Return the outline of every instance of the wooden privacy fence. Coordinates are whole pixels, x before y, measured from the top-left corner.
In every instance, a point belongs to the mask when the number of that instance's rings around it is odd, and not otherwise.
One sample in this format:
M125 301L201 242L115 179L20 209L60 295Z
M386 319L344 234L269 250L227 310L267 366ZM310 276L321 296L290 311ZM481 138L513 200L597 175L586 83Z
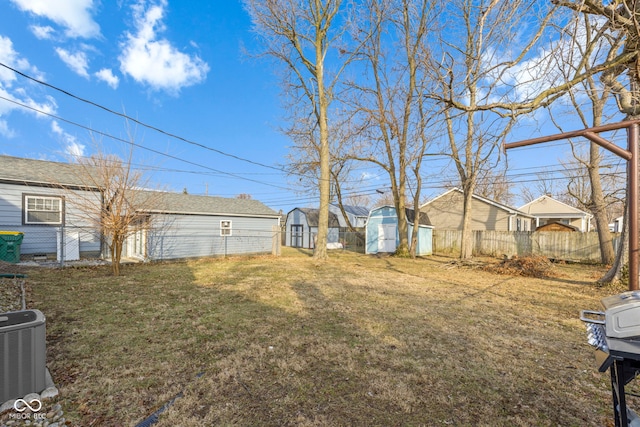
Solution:
M473 231L473 255L504 256L544 256L549 258L570 261L599 262L601 258L597 232L582 233L578 232L517 232L495 231ZM454 254L460 252L462 231L456 230L443 230L433 229L433 249L435 253ZM614 237L614 249L618 242L619 236L617 233Z

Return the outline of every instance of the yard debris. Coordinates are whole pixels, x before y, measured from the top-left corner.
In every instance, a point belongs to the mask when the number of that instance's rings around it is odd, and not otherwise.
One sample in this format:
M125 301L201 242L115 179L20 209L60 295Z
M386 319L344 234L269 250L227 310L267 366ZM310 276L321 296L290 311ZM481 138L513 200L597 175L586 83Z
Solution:
M489 259L485 258L477 258L464 260L458 259L450 261L443 265L443 268L448 269L462 268L471 269L478 269L495 274L541 278L557 277L552 260L542 256L535 256L519 257L515 256L509 257L505 256L500 262L494 258Z
M547 257L541 256L530 256L519 258L515 256L511 258L504 258L499 264L488 264L483 267L483 271L491 272L497 274L520 276L539 278L552 277L558 276L554 269L553 263Z
M446 269L463 268L472 268L470 269L480 268L484 269L486 265L486 261L481 260L469 259L465 260L458 259L448 262L442 266Z

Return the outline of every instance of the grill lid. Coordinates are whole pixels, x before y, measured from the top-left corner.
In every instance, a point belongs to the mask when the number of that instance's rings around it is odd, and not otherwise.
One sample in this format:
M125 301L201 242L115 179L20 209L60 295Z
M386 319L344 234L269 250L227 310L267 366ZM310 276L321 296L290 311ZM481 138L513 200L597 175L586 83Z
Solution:
M627 338L640 336L640 291L627 291L619 294L606 297L600 301L605 311L603 312L583 311L582 320L591 323L604 325L606 336L616 338ZM599 317L595 320L594 316Z

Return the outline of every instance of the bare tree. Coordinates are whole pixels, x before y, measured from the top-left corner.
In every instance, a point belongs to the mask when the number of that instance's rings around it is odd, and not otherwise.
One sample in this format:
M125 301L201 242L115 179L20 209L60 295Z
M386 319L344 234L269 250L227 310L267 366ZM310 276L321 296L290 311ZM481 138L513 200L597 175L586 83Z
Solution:
M619 0L611 2L604 2L597 0L554 0L556 4L575 11L578 15L594 16L604 22L599 33L608 38L610 49L605 61L588 69L588 73L602 72L601 80L607 88L616 98L619 111L624 114L626 119L636 119L640 117L640 67L639 59L640 41L640 2L633 0ZM625 217L621 239L623 243L619 245L615 260L611 269L600 281L606 282L614 281L620 278L627 254L626 247L627 243L626 238L628 223ZM625 199L625 216L628 216L628 195Z
M507 205L511 204L514 198L511 189L512 186L504 170L500 171L501 170L493 169L484 169L480 171L478 178L475 194L482 197Z
M579 172L574 174L568 173L569 181L567 187L567 193L581 208L589 211L593 214L599 239L602 264L613 264L615 257L613 246L613 240L608 228L609 220L607 213L608 198L603 189L603 181L600 171L603 153L601 148L595 142L590 142L587 156L582 153L573 141L569 141L571 145L571 150L575 161L569 164L563 163L566 171L576 170L576 162L579 167ZM583 81L567 92L574 113L578 116L585 128L599 126L603 124L611 95L610 88L598 82L594 76L590 75ZM575 21L573 33L575 41L571 46L575 54L584 57L588 49L590 53L590 63L585 65L592 69L595 62L604 60L607 54L611 56L617 49L611 49L610 39L598 37L600 24L590 16L586 15ZM569 58L560 57L563 61L560 69L571 69L574 62ZM561 131L565 130L558 120L552 120ZM588 179L582 179L581 170L586 170ZM591 110L586 113L584 109Z
M87 221L94 228L99 231L108 247L112 266L112 273L117 277L120 273L120 266L124 244L127 238L141 229L147 229L152 226L149 217L142 213L156 209L161 202L161 193L149 191L148 186L141 172L133 169L131 161L132 150L125 160L113 155L107 155L100 151L90 157L77 159L78 165L73 170L83 187L89 189L97 189L98 193L73 191L73 199L75 208L81 213L83 220Z
M319 219L317 241L314 251L314 258L326 260L330 189L329 111L333 96L333 91L339 77L341 66L331 77L327 70L330 54L332 59L338 61L335 46L340 41L343 32L342 23L347 21L340 14L345 13L342 0L268 0L244 0L244 5L250 16L254 25L254 32L260 37L264 47L264 53L284 65L286 72L284 79L286 90L292 98L299 100L296 104L298 108L305 109L314 116L314 129L317 125L320 178L318 182L319 192Z
M403 256L415 256L415 245L418 231L422 160L433 136L429 134L428 124L435 115L429 111L429 100L422 95L428 90L429 80L425 71L426 58L429 54L428 39L430 29L436 18L431 0L368 0L361 3L360 18L351 35L361 43L360 57L363 68L361 74L350 82L352 107L357 112L362 124L361 137L369 143L358 153L353 155L355 159L375 164L385 171L389 178L391 195L397 214L399 243L395 254ZM405 213L408 206L407 199L410 191L416 216L411 240L408 234L408 223ZM412 176L414 187L410 189L409 182Z
M343 118L342 114L336 113L332 124L329 129L331 190L330 195L330 202L338 205L350 231L355 230L344 209L344 199L349 198L349 194L359 195L358 190L363 184L363 179L353 173L354 163L351 153L358 152L359 148L355 144L358 129L354 129L349 117ZM290 119L290 127L284 131L295 142L288 155L288 168L294 184L303 188L303 192L311 186L320 180L320 148L318 144L317 126L314 125L308 116L302 117L295 111Z
M553 100L561 88L543 90L540 82L547 78L545 66L551 53L536 58L534 54L553 16L553 9L548 10L538 2L514 0L508 1L483 0L479 1L456 0L443 3L442 26L437 39L439 56L432 58L433 79L438 82L439 90L428 95L442 104L447 131L447 148L460 178L460 186L463 191L463 220L461 250L461 259L472 257L471 211L473 194L477 190L480 177L489 169L497 167L499 163L499 146L515 124L517 116L534 110ZM522 31L524 27L537 29L525 37Z

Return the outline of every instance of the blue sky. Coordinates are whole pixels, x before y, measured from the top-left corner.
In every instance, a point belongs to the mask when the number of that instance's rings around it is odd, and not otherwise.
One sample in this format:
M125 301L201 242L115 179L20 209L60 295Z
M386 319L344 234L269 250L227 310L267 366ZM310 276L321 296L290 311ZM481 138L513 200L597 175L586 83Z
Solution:
M270 63L247 56L242 50L256 51L249 17L238 0L198 0L181 2L165 0L0 0L0 62L47 84L96 103L117 113L125 114L161 131L129 123L129 130L123 118L17 74L0 65L0 154L31 158L66 161L73 155L90 155L96 151L96 141L104 152L124 155L127 145L116 138L130 140L129 132L138 146L135 150L134 165L147 170L152 181L166 190L230 197L246 192L275 210L290 211L294 206L317 206L315 198L298 196L291 180L281 170L291 142L277 130L284 125L278 78ZM546 166L558 169L558 159L566 156L569 150L565 142L509 151L510 173L520 185L531 185L536 173ZM526 124L509 139L515 140L558 132L540 116ZM427 168L424 197L432 197L443 192L443 172L437 168ZM373 176L360 188L370 193L386 185L380 172L363 166L358 169L361 176ZM566 117L561 119L567 130L579 128ZM445 173L455 178L455 170Z
M93 0L4 0L0 4L0 62L37 79L178 137L173 137L129 122L135 142L157 152L136 148L134 164L152 167L151 180L170 190L230 197L246 192L276 210L296 204L296 197L283 172L219 154L216 150L258 163L279 168L284 162L289 142L278 130L281 118L278 80L268 64L242 53L244 48L254 49L249 18L238 0L171 2L165 0L101 2ZM127 124L124 119L0 67L0 96L30 106L32 110L0 98L0 154L65 162L72 155L89 155L95 152L96 140L105 152L123 153L127 144L105 136L91 135L87 128L127 140ZM43 111L57 117L45 116L35 111Z

